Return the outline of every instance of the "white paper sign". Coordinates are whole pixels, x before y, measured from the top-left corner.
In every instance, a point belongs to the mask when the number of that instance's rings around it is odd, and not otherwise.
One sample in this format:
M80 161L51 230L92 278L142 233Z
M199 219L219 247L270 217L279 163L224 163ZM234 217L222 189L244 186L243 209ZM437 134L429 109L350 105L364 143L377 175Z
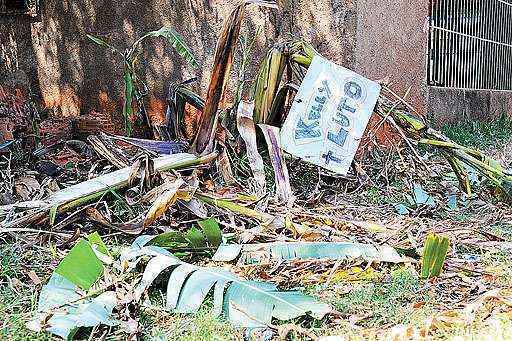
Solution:
M347 174L369 120L377 101L381 88L379 84L369 80L347 69L337 65L319 56L315 56L296 95L288 116L281 130L281 138L283 149L289 153L307 161L343 175Z

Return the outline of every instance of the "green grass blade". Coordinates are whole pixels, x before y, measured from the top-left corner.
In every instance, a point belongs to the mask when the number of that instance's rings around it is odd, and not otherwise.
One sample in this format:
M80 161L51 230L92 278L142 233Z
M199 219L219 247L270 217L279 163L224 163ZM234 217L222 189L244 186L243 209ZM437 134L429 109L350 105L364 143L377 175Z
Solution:
M127 135L131 136L132 132L132 128L131 119L133 112L132 105L134 89L133 79L131 74L127 69L124 74L124 79L125 87L124 96L123 115L125 122L125 127Z
M206 238L210 245L214 247L218 247L221 244L222 240L222 233L218 223L217 222L214 218L210 218L199 222L199 226L200 226Z

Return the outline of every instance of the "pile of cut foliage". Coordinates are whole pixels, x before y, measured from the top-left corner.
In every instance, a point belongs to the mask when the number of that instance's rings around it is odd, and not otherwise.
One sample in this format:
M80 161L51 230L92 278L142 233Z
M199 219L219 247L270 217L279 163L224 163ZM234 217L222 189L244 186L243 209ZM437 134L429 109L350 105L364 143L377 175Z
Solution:
M58 185L28 189L42 194L35 200L19 201L0 207L1 234L40 233L62 239L62 248L71 247L40 292L37 313L28 325L33 331L46 331L66 339L77 337L88 327L101 336L114 326L132 337L140 332L137 320L140 307L156 305L154 292L166 291L160 309L194 315L205 302L211 302L215 313L240 328L279 330L282 322L296 319L334 321L342 316L333 306L289 283L286 291L268 276L254 279L241 269L256 265L335 262L324 282L330 282L337 271L345 265L363 262L369 267L373 264L405 264L418 270L421 278L428 280L440 276L450 247L449 239L437 233L419 233L426 244L389 246L392 237L376 241L367 221L339 220L335 223L312 224L303 218L308 202L298 203L292 188L285 155L277 138L288 108L312 60L318 53L305 41L286 42L272 48L260 66L251 100L243 101L245 79L239 82L236 99L230 109L221 109L234 58L246 5L277 7L273 2L249 0L238 5L226 20L218 42L210 84L204 100L189 88L186 82L170 86L165 124L153 125L144 108L145 85L136 72L141 40L151 37L165 37L192 66L198 66L193 54L176 31L166 27L143 36L125 53L118 52L123 59L125 87L124 118L127 132L132 133L132 115L139 115L146 132L155 139L148 139L98 134L81 143L82 157L75 166L86 167L87 181L68 173ZM478 151L458 145L428 126L405 101L385 86L375 110L376 127L392 127L418 167L429 169L416 149L418 143L432 146L445 157L466 196L472 198L472 174L483 176L493 188L497 197L509 200L512 176L495 161ZM409 203L397 205L404 214L431 206L434 202L421 186L415 184ZM342 181L360 181L366 174L363 160L354 163L354 177ZM242 68L246 66L253 43L245 41ZM260 153L258 128L262 131L269 155ZM106 235L113 231L123 246L114 248ZM265 160L269 160L274 172L274 181L267 181ZM347 235L340 226L350 229L368 228L364 234ZM115 50L110 44L99 38L88 36L96 44ZM187 118L191 110L199 112L196 124L191 125ZM190 126L198 127L191 136ZM367 137L376 135L369 129ZM268 195L275 189L275 197Z

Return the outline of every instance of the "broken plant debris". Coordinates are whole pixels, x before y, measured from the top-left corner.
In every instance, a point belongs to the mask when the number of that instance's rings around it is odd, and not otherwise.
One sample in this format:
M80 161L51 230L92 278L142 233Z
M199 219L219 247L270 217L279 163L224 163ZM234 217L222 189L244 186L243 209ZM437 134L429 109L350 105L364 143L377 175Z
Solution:
M74 245L57 266L39 296L38 313L28 327L70 339L86 328L92 328L91 337L105 326L118 328L130 336L139 332L138 310L145 306L181 313L197 313L205 301L212 301L214 315L222 315L238 327L258 328L285 335L293 331L315 336L304 328L276 326L276 321L292 321L306 325L320 319L332 327L345 316L325 301L326 292L307 293L304 285L327 285L370 280L383 281L396 265L410 269L428 283L448 283L466 275L493 277L491 271L466 259L466 249L476 246L483 249L506 248L506 239L491 232L467 227L446 229L428 220L439 203L439 195L423 187L425 176L435 174L417 149L418 143L435 147L447 160L469 201L473 193L470 176L481 174L507 198L511 175L492 159L479 151L458 145L429 127L388 84L372 84L367 91L347 81L311 85L307 80L319 62L329 65L325 78L341 77L340 68L322 58L307 42L297 40L273 46L260 67L250 102L240 94L230 108L224 100L246 6L277 7L272 1L247 0L238 5L226 20L216 51L212 77L204 100L188 88L189 81L170 85L164 124L152 122L144 108L144 96L148 91L137 75L137 57L142 39L164 36L192 66L198 65L190 49L174 29L166 27L143 36L125 52L116 52L123 57L125 92L123 117L128 135L135 131L132 118L135 107L155 139L141 138L100 133L93 115L72 121L42 123L43 146L30 155L37 160L39 173L19 173L11 168L11 158L2 158L2 193L9 193L2 198L0 235L13 236L24 233L44 242L57 240L60 250ZM344 176L310 166L314 180L303 180L308 166L283 151L305 157L287 142L297 131L295 117L312 113L293 105L301 99L300 89L319 92L313 118L327 110L327 96L335 97L336 134L324 130L323 138L342 144L345 125L358 124L351 141L343 169L336 170ZM400 166L415 167L416 172L404 172L411 195L382 204L382 198L340 203L336 185L358 189L365 184L377 185L383 180L390 188L389 173ZM369 144L377 134L374 130L384 126L395 131L391 150L362 144L355 162L351 160L371 113L376 124L368 127L363 137ZM162 293L161 282L156 279L164 272L165 304L157 305L151 292ZM369 100L364 108L344 100L343 95ZM368 151L385 154L383 164L368 160ZM290 184L295 179L312 187L304 194ZM95 132L85 141L73 140L75 126L80 133ZM103 40L89 35L94 43L110 49L114 48ZM404 216L391 221L393 203ZM371 200L376 200L369 213L360 209ZM338 157L323 148L326 162ZM5 129L2 146L13 139ZM448 171L446 165L436 164L440 173ZM381 218L385 223L370 221L369 216ZM363 110L362 118L353 117L357 110ZM101 227L103 238L98 233L86 234ZM487 297L507 297L502 292ZM474 297L472 286L466 295Z

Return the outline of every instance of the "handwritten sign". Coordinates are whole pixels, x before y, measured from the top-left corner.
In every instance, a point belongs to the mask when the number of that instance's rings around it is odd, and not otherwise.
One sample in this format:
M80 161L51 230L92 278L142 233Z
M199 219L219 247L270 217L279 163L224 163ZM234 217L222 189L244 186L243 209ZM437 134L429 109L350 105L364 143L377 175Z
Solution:
M294 100L288 116L281 130L281 138L283 149L293 155L337 173L345 175L347 174L380 93L380 85L321 57L315 56Z

